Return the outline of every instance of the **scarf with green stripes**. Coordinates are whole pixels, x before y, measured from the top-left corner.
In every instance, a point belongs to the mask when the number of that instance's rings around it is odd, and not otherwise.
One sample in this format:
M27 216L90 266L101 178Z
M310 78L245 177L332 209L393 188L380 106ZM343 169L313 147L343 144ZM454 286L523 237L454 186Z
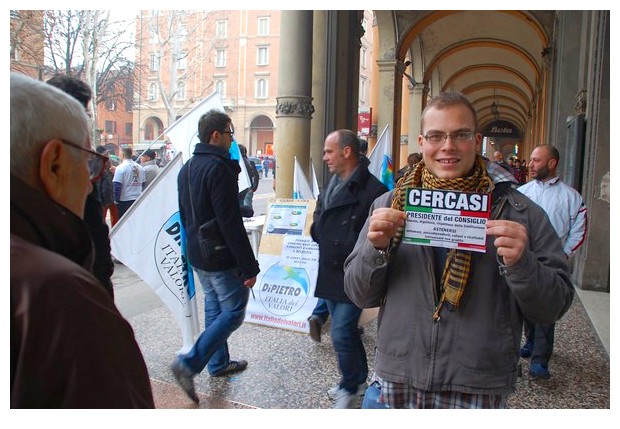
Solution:
M391 207L398 210L403 210L407 196L407 188L414 187L432 189L455 190L468 192L491 193L494 188L493 182L487 174L485 162L481 156L477 155L473 168L469 176L455 179L440 179L434 176L426 167L424 161L420 162L400 179L396 185ZM441 297L433 315L435 320L439 320L439 313L445 302L452 308L457 308L466 286L471 268L471 251L450 249L447 256L441 280ZM395 250L398 246L402 237L402 230L393 239L389 249Z

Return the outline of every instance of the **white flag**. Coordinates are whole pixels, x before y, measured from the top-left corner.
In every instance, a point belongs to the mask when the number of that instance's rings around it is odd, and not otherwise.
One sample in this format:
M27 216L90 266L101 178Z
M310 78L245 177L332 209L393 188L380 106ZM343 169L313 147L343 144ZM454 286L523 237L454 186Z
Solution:
M236 140L234 138L229 151L231 159L236 159L239 163L241 170L238 176L238 182L239 192L251 187L251 181L247 167L243 160L241 152Z
M199 332L199 323L193 274L188 262L185 244L185 232L180 220L178 204L177 177L182 165L182 157L179 152L164 168L113 228L110 233L111 250L113 255L149 285L170 310L180 328L183 339L182 353L188 352L194 344L194 338Z
M225 113L224 108L218 93L214 92L199 103L168 127L163 133L170 139L176 151L183 153L183 161L185 162L192 156L195 145L199 142L198 133L198 123L201 116L211 110L216 110ZM238 160L241 170L238 179L239 191L241 192L251 186L251 182L245 164L242 159L236 141L230 148L231 158Z
M170 139L176 151L183 153L183 162L186 162L192 155L195 145L199 142L198 133L198 123L201 116L211 110L216 110L224 113L225 111L218 93L214 92L199 103L168 127L163 133Z
M386 125L377 142L377 143L368 157L370 164L368 168L369 171L391 190L394 186L394 167L393 163L390 128L389 130L389 124Z
M318 196L320 192L316 174L314 166L312 162L311 161L312 175L312 182L313 180L312 187L312 191L315 199L318 199Z
M293 199L315 199L312 190L300 165L298 162L296 157L294 157L293 197Z

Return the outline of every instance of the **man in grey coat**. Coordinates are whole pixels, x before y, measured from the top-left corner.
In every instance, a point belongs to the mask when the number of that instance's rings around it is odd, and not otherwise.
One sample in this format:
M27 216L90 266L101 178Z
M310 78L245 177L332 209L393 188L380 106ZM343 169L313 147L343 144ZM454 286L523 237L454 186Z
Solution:
M381 382L380 402L391 408L503 408L510 393L514 391L518 370L520 338L524 317L542 323L551 323L559 319L570 307L574 294L560 240L542 209L511 187L512 176L494 163L487 163L478 153L482 141L474 108L463 94L444 92L429 102L422 115L421 134L418 138L423 160L399 182L395 190L377 199L352 253L345 262L345 292L358 307L380 306L377 340L375 372ZM479 251L474 252L440 241L423 245L413 244L413 222L404 221L425 215L408 208L404 213L406 203L412 203L410 196L423 193L454 195L457 190L490 202L490 220L474 222L482 226ZM446 228L436 222L433 228Z
M144 188L148 187L158 175L161 169L157 164L156 157L156 152L151 149L147 149L141 154L140 159L140 165L144 168L145 177Z

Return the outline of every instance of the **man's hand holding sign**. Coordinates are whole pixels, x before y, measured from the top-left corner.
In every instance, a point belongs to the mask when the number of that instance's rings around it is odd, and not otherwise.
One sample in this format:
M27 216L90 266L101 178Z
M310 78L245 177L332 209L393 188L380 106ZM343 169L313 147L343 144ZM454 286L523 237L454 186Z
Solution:
M528 242L528 237L526 228L519 223L506 220L489 220L486 225L487 229L487 235L495 236L494 244L497 249L497 254L502 257L506 266L511 266L517 263L521 258Z
M524 226L516 222L505 220L486 220L486 235L496 236L494 244L496 246L498 255L502 257L505 265L509 266L513 265L519 261L527 245L528 239L527 232ZM369 219L369 228L367 237L370 242L375 248L383 250L387 249L391 239L404 229L407 219L407 212L402 211L390 208L376 208ZM441 247L452 247L447 245ZM403 240L404 243L408 242Z

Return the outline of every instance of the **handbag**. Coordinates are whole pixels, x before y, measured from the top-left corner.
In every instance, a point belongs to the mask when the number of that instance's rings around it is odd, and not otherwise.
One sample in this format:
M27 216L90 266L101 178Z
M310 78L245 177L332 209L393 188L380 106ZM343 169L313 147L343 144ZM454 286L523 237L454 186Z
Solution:
M217 219L214 218L200 225L198 229L198 243L202 255L208 265L217 264L229 260L231 256L224 238L222 235ZM192 216L194 220L194 224L198 224L193 201L193 193L191 187L191 166L193 157L189 159L188 172L188 185L191 210Z

